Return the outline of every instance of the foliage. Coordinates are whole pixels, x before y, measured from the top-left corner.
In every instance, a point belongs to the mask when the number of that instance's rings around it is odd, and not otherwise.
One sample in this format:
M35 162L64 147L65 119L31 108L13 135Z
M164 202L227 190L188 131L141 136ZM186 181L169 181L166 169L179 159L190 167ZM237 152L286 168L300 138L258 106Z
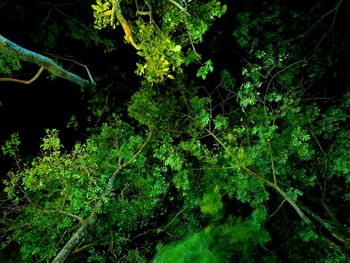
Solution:
M189 262L193 261L198 262L226 262L230 258L234 256L237 260L237 262L248 262L251 258L250 250L259 243L262 244L269 240L268 234L257 231L248 224L250 223L243 223L240 221L235 221L230 218L227 222L220 225L210 225L200 232L188 237L181 241L176 243L158 247L158 252L152 262Z
M21 69L21 65L19 61L19 60L16 59L5 54L0 54L0 73L2 74L9 75L13 73L11 72Z
M204 81L205 80L208 73L212 73L214 68L213 67L212 62L213 61L209 60L197 71L197 77L201 77Z
M221 5L220 1L212 0L207 2L195 1L186 1L178 2L174 0L170 1L147 1L138 5L136 13L138 19L127 21L123 17L121 22L113 17L123 14L123 6L117 1L105 1L99 0L92 7L94 11L95 24L98 29L105 28L111 26L114 28L118 25L122 25L126 35L126 40L132 34L140 49L137 53L142 59L137 64L136 74L144 77L149 83L161 83L168 79L173 79L176 72L181 73L183 63L188 64L200 56L196 51L194 45L202 42L204 33L208 30L214 19L223 15L227 9L227 5ZM209 68L199 75L203 78L208 72L213 70ZM132 29L133 33L129 32L125 28L124 22ZM149 21L143 19L141 15L148 15Z
M19 135L17 131L16 133L11 134L10 139L6 141L5 142L3 146L1 148L3 154L6 155L7 155L13 158L17 158L19 149L18 149L21 142L20 141Z
M12 235L13 240L22 244L21 253L23 261L30 261L33 257L40 259L53 257L58 251L59 240L68 238L64 233L70 233L76 229L75 224L86 219L91 212L100 195L102 194L110 176L114 173L118 166L118 162L129 160L142 142L142 138L134 134L128 126L117 119L113 124L102 126L100 134L90 138L85 144L78 143L70 153L64 153L56 130L47 131L41 146L42 155L34 160L20 172L9 174L9 178L5 183L5 191L14 202L15 208L23 211L23 215L17 218L13 223L16 227ZM145 170L138 170L138 177L134 177L132 182L127 175L135 172L132 168L118 177L115 187L120 189L118 193L119 197L113 201L108 196L104 198L105 205L111 203L107 210L120 212L118 216L106 217L108 224L115 224L119 225L117 233L109 233L109 227L95 233L100 239L106 235L112 238L116 235L116 247L124 244L126 240L126 235L136 227L143 227L148 224L146 219L156 206L160 195L165 193L166 187L161 170L155 167ZM135 168L142 163L146 165L146 160L143 156L134 161ZM49 227L50 232L43 241L42 236ZM126 221L126 225L120 226L121 221ZM129 201L130 194L135 197ZM23 194L23 200L17 197ZM134 213L141 210L143 213ZM27 233L22 235L23 230ZM137 187L141 187L139 192ZM145 177L149 172L149 176Z
M88 131L92 132L85 141L75 143L72 149L66 149L61 141L58 130L47 130L40 147L40 154L29 162L18 161L17 167L10 171L4 180L6 200L2 208L6 212L2 222L2 234L7 237L3 247L19 246L21 262L50 261L78 229L97 211L97 220L70 256L71 261L107 262L281 262L287 258L288 262L349 262L349 193L350 172L349 143L349 118L350 94L346 87L330 93L333 83L327 81L334 67L339 70L342 51L334 49L335 43L320 41L329 36L322 34L329 24L329 19L314 20L326 12L307 15L301 10L288 4L284 7L270 1L258 3L253 9L247 4L237 5L237 15L223 17L222 30L233 37L224 41L244 57L240 63L224 56L227 61L216 62L215 55L220 54L222 47L217 45L218 39L207 37L205 45L215 46L213 54L206 50L208 59L199 69L189 65L201 57L195 48L204 40L204 33L217 34L210 31L213 21L227 11L234 12L217 1L157 1L121 2L113 21L113 4L120 2L98 0L93 5L95 24L99 29L123 27L127 42L131 43L124 22L128 25L138 49L137 75L143 76L140 87L123 106L116 107L107 101L98 115L100 122ZM2 147L3 152L19 160L20 144L19 135L15 133ZM319 3L319 9L325 8L331 14L342 5L341 1L330 7ZM104 194L114 174L116 178L111 194ZM331 19L332 30L341 32L336 23ZM72 117L69 124L77 128L77 118ZM304 31L304 24L310 25L313 34ZM95 210L100 200L103 204L101 210ZM298 41L302 37L304 42L302 46ZM345 32L343 38L350 42Z

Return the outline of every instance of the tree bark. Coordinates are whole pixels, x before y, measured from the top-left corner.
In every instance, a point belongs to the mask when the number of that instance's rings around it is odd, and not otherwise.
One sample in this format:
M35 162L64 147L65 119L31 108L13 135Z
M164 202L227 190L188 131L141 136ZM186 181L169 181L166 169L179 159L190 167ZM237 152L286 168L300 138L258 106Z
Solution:
M82 78L78 76L73 73L66 70L61 67L51 59L47 57L31 51L20 46L4 37L0 33L0 52L6 54L13 56L17 59L36 64L46 69L56 76L63 78L79 85L83 87L95 87L96 83L92 80L87 80Z
M119 169L113 174L109 180L108 184L105 191L99 199L92 212L89 217L82 225L73 235L53 260L52 263L64 263L67 258L74 250L85 236L87 234L90 227L93 226L97 219L98 212L100 212L103 206L103 201L104 197L109 196L112 191L115 179L121 168L117 168Z
M97 220L98 215L101 211L103 207L105 197L109 196L112 192L115 180L117 175L126 167L133 163L133 162L146 146L149 142L152 136L152 131L150 131L147 138L138 150L131 158L131 159L119 166L117 169L109 179L108 183L105 190L99 199L89 217L73 235L52 261L52 263L63 263L79 244L83 239L88 232L90 228L94 225Z

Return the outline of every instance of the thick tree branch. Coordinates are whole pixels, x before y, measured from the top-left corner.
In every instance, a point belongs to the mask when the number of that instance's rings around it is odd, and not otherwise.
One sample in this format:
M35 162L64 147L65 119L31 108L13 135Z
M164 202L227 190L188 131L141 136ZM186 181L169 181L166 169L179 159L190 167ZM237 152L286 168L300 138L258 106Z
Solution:
M323 227L328 230L329 234L331 235L332 239L323 234L324 238L330 242L330 243L336 245L334 246L339 246L339 244L342 244L346 250L350 251L350 239L346 236L344 236L334 224L330 222L323 219L307 207L299 202L299 205L301 209L302 209L310 215ZM333 242L336 240L338 242Z
M86 235L91 227L94 225L97 219L98 215L101 211L103 207L105 197L109 196L113 189L114 184L116 177L125 167L129 166L133 162L146 146L149 142L152 136L151 130L147 138L140 148L131 158L131 159L119 166L110 178L107 185L106 189L100 197L93 210L88 218L89 219L84 220L84 224L77 230L57 255L51 263L63 263L67 258L75 249Z
M112 3L113 5L111 19L111 24L114 24L114 16L116 16L116 17L122 26L123 29L125 33L125 38L129 44L130 43L136 50L140 50L140 47L135 43L131 29L127 21L124 17L121 10L120 4L120 0L116 0L112 1Z
M0 34L0 52L10 55L20 60L36 64L46 69L56 76L66 79L81 86L86 87L95 87L97 83L82 78L66 70L61 67L51 59L47 57L31 51L24 48L18 45L4 37Z

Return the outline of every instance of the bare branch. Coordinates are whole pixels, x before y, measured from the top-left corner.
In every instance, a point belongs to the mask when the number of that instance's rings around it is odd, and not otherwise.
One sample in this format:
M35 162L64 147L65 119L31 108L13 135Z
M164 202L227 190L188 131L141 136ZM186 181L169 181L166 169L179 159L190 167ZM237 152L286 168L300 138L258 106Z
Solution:
M174 0L167 0L170 2L175 6L182 12L186 14L188 17L189 15L188 11L187 13L187 8L185 4L185 7L181 5L177 2ZM186 4L185 1L184 3Z
M44 67L42 66L37 73L32 79L28 80L22 80L14 78L6 77L0 78L0 81L13 82L23 84L30 84L32 83L40 76L44 69Z
M18 45L4 37L0 34L0 52L10 55L20 60L21 60L36 64L46 69L53 74L57 76L68 80L81 86L86 87L95 87L97 83L82 78L78 76L73 73L66 70L61 67L51 59L47 57L37 53L33 52Z

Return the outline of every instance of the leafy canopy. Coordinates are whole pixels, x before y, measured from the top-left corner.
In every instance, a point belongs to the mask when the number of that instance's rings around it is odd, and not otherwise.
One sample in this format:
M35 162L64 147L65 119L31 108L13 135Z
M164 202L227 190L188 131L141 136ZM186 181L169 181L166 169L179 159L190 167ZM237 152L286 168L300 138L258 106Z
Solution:
M47 130L38 155L29 162L20 161L20 142L16 132L2 147L2 151L16 160L18 167L9 172L4 182L7 201L3 223L7 238L2 247L18 245L21 253L16 257L22 262L49 261L54 258L68 240L93 216L97 215L94 224L70 255L71 260L93 262L280 262L287 257L290 262L347 262L349 258L349 183L350 179L349 134L348 124L349 120L350 91L341 88L330 100L322 93L329 92L326 79L344 53L333 48L338 44L323 45L325 28L329 26L327 19L315 20L319 13L308 15L297 8L283 8L275 3L258 3L254 9L241 7L235 17L228 12L234 12L218 1L150 1L126 2L97 0L92 6L96 28L103 30L123 30L127 42L136 48L139 59L136 64L136 74L142 77L141 85L124 106L114 107L106 101L105 115L99 114L99 126L90 129L91 135L83 142L79 142L71 149L64 149L57 130ZM242 57L240 65L226 57L225 67L215 61L223 46L221 41L238 51ZM200 56L196 48L208 32L206 60L194 72L189 63L200 61ZM212 37L210 27L219 16L226 25L221 32L232 37L224 40ZM341 8L341 0L330 9L318 3L331 14ZM112 191L105 194L114 175ZM314 34L305 31L304 25L309 25ZM322 49L330 51L321 57ZM301 37L305 45L298 44Z

